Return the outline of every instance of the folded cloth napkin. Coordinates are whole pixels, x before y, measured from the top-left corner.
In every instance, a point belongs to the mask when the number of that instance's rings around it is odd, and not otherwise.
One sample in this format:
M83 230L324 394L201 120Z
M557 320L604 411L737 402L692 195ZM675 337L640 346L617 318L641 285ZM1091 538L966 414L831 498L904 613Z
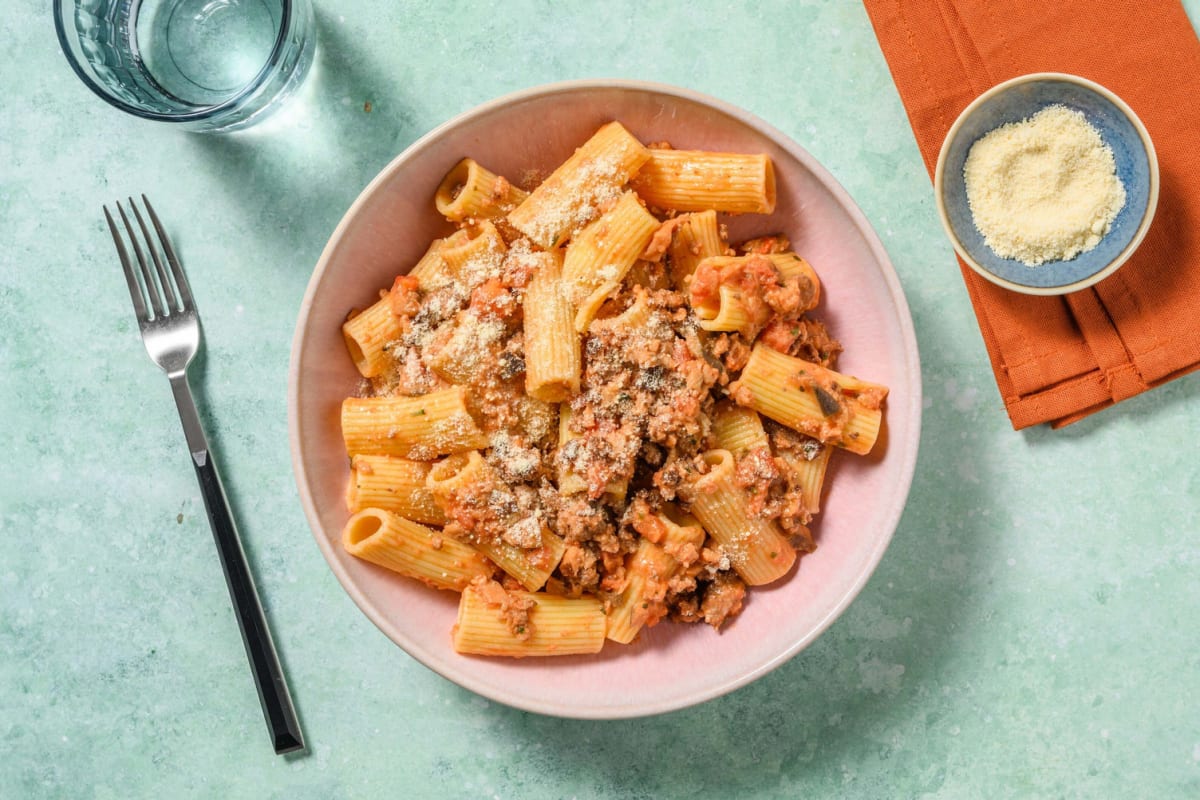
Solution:
M1003 399L1015 429L1049 421L1057 428L1200 367L1200 42L1180 3L1161 0L864 0L931 177L946 133L958 114L978 95L997 83L1024 74L1044 71L1073 73L1097 82L1124 98L1147 127L1157 150L1162 180L1155 219L1138 251L1121 269L1092 288L1057 297L1025 296L993 285L959 262Z

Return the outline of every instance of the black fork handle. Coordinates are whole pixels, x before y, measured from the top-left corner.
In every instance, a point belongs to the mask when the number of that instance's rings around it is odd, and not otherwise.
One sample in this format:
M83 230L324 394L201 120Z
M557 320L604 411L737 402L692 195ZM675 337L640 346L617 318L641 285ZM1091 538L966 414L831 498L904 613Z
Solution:
M302 733L266 619L233 517L184 375L171 376L171 382L191 452L194 467L239 627L275 752L279 754L301 750L304 746Z

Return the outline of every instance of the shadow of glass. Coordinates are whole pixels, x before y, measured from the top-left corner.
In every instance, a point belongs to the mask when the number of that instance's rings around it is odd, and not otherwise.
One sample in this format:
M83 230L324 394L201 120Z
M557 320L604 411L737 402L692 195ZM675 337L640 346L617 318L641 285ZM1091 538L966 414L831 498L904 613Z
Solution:
M386 163L424 132L396 83L379 79L388 72L345 36L343 26L319 11L316 16L317 45L311 72L293 98L266 120L247 130L223 135L197 135L188 138L202 168L218 178L240 210L243 223L290 251L312 255L305 263L314 263L329 234L354 198Z

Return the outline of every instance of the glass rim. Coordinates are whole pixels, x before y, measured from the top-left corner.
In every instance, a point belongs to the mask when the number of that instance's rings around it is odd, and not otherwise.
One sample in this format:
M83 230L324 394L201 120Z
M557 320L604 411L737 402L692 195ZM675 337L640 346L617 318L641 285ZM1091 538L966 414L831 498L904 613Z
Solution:
M281 16L279 29L268 59L256 75L238 92L224 101L195 111L179 113L168 113L146 110L115 97L90 76L83 67L71 46L63 19L64 5L74 6L73 0L53 0L53 14L57 36L64 55L75 73L92 92L114 107L141 118L171 123L183 123L203 121L218 118L222 113L236 109L238 104L263 86L270 71L279 61L286 42L295 0L281 0Z

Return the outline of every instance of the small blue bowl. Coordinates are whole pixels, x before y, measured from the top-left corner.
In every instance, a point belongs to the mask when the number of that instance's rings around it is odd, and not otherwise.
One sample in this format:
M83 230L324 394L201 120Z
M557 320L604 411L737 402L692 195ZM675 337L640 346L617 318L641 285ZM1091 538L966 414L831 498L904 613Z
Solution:
M1038 73L1018 77L995 86L972 101L951 127L939 153L934 182L938 212L953 246L964 262L989 281L1014 291L1037 295L1059 295L1083 289L1110 275L1132 255L1150 226L1156 207L1159 188L1159 172L1155 150L1146 128L1125 102L1104 87L1080 77L1058 73ZM1126 202L1100 244L1070 260L1048 262L1036 267L995 255L975 225L968 203L963 168L970 149L978 139L1004 124L1022 121L1048 106L1058 104L1082 112L1112 150L1118 176L1126 190Z

